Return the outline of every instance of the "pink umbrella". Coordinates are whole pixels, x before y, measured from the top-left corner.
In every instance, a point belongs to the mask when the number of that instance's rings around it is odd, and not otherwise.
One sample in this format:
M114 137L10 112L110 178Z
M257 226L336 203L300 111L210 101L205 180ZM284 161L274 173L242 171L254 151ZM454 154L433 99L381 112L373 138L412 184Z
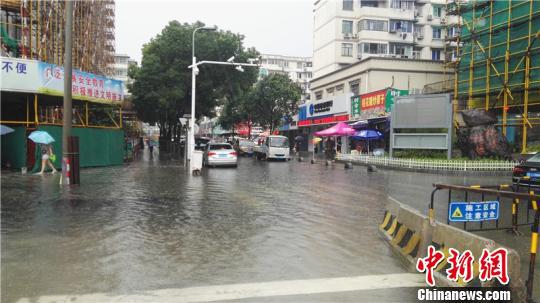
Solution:
M327 129L313 133L317 136L349 136L355 134L356 130L354 129L344 122L341 122Z

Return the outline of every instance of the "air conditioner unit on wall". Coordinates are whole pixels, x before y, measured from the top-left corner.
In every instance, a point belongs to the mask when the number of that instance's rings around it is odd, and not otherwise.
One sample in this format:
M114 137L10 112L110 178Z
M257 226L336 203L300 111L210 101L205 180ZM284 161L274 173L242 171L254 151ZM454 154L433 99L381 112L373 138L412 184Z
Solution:
M433 17L431 14L427 16L427 20L430 21L434 18Z
M442 24L446 24L446 18L441 18L440 23Z

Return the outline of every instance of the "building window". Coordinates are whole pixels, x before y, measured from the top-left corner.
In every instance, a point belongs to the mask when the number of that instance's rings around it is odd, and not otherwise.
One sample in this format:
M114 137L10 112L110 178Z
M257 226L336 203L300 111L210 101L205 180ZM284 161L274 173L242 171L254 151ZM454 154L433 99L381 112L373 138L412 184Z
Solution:
M435 39L441 39L441 28L439 28L433 27L432 30L433 30L433 34L432 38Z
M312 62L306 62L306 67L312 67Z
M342 33L345 34L352 34L353 30L353 21L342 20Z
M414 8L414 3L413 1L401 0L392 0L391 3L391 8L401 9L406 10L413 10Z
M377 43L361 43L361 45L359 45L359 50L361 49L363 53L370 54L387 54L387 44Z
M353 0L343 0L343 10L345 10L352 11L353 9Z
M378 4L379 6L378 0L361 0L360 4L362 8L363 7L378 7Z
M327 88L326 90L328 94L330 94L334 92L334 87L329 87L331 88Z
M299 69L303 68L303 63L301 62L297 62L297 68Z
M342 50L341 52L342 56L348 57L352 57L353 47L354 46L350 43L342 43Z
M354 83L350 83L350 90L351 92L354 96L359 95L359 89L360 85L359 82L352 82Z
M375 31L388 31L388 21L376 20L363 19L365 20L360 20L358 23L358 31L364 30Z
M454 27L448 27L447 32L448 33L448 37L454 37L458 36L458 28Z
M432 60L441 60L441 50L439 49L432 49Z
M413 24L411 21L397 20L391 20L390 23L390 31L393 32L404 32L411 33L413 30Z
M341 85L337 85L335 88L336 92L339 91L343 91L344 87L344 84L339 84Z
M298 72L297 73L297 78L300 79L302 78L302 73Z
M438 17L438 18L442 17L442 14L443 10L442 6L438 6L436 5L434 6L433 7L433 15L434 17Z
M390 43L389 48L389 50L390 54L407 57L408 58L412 57L412 47L411 45L395 43Z
M321 91L317 91L316 93L315 91L315 96L316 100L321 100L322 98L322 96L323 92Z

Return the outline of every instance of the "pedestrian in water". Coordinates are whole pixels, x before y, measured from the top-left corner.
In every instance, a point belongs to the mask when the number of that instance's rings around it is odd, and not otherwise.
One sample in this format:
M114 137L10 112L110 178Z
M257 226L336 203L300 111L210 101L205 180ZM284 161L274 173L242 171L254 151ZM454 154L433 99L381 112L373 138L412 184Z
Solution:
M49 144L40 144L41 160L42 158L41 165L41 171L36 174L43 174L47 165L52 169L52 174L57 173L57 171L52 163L50 159L53 154L53 150L51 145Z
M153 140L149 140L148 142L148 146L149 148L150 154L153 154L154 145L152 141Z

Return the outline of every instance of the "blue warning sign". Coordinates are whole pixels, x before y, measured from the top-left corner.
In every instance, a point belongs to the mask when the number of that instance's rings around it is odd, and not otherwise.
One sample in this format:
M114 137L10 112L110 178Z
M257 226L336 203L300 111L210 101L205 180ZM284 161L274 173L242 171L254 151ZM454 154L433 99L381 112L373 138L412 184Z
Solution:
M474 222L492 220L499 220L499 201L482 201L478 202L450 202L448 217L449 215L449 221L454 222Z

